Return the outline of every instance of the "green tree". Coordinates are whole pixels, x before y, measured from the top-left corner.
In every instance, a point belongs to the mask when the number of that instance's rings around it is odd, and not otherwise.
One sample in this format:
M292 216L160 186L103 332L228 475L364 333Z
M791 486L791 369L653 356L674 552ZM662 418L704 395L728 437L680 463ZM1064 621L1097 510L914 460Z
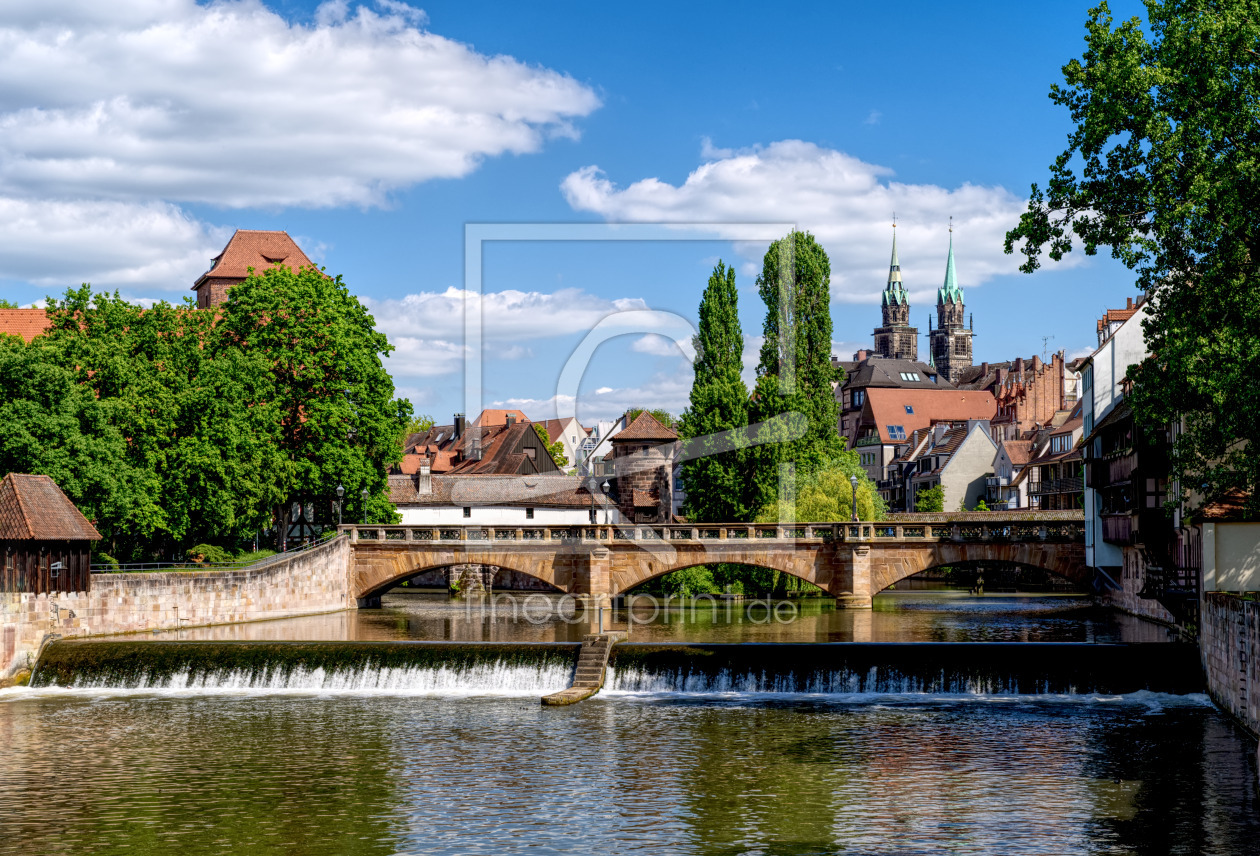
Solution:
M184 545L241 540L270 523L270 506L282 497L277 484L277 411L266 365L257 356L236 352L212 359L206 345L216 317L187 305L176 308L162 301L147 310L122 300L118 295L94 294L86 285L48 303L51 330L45 338L56 348L47 352L100 402L109 424L125 437L128 465L150 478L157 511L144 525L132 526L114 535L111 552L130 558L167 558L182 554Z
M661 409L651 409L646 410L659 422L666 427L673 429L677 427L678 420L668 411ZM634 421L645 409L641 408L633 408L626 411L626 423L627 425Z
M412 417L408 422L405 428L404 438L413 434L423 433L427 432L433 428L435 421L432 416L425 414L420 414Z
M694 341L696 356L689 406L679 421L679 432L682 439L695 441L685 445L682 475L686 490L685 514L692 520L704 522L722 521L743 522L750 517L748 479L745 461L748 391L742 379L743 336L737 312L736 272L719 261L708 281L699 309L699 331ZM705 439L719 434L727 434L719 439Z
M1026 273L1038 269L1043 249L1057 262L1078 243L1090 256L1102 246L1136 273L1136 285L1149 299L1145 333L1151 356L1129 371L1136 423L1150 433L1184 417L1184 432L1174 447L1170 467L1184 488L1200 488L1210 498L1239 487L1248 493L1251 512L1260 511L1260 400L1255 394L1251 370L1260 356L1260 160L1260 17L1252 0L1146 0L1148 25L1134 17L1115 27L1106 2L1089 11L1085 54L1062 68L1066 85L1051 87L1051 100L1067 108L1075 125L1065 151L1053 162L1045 192L1033 185L1028 209L1006 237L1007 253L1020 246Z
M843 381L843 373L831 364L832 321L830 311L830 265L826 253L810 233L795 231L771 245L763 259L763 270L756 283L767 310L763 327L764 338L749 415L753 423L764 423L780 414L799 413L805 420L805 433L798 439L788 439L783 424L759 429L756 439L758 444L750 458L754 461L752 507L761 508L777 501L780 463L793 462L798 478L807 478L839 455L844 447L838 435L838 409L833 384Z
M0 297L0 309L18 309L21 307L19 305L6 300Z
M562 469L568 467L568 460L564 450L563 443L559 441L551 442L544 426L540 423L532 423L535 432L544 446L544 447L556 466Z
M68 369L60 346L43 336L28 346L18 337L0 336L0 445L0 472L17 472L49 475L96 526L105 540L100 549L114 550L119 541L129 542L160 529L164 517L159 502L160 486L154 474L132 464L123 433L110 421L112 407L79 382L72 367Z
M330 277L310 267L297 271L278 265L231 288L211 340L211 352L217 359L236 352L263 360L270 380L268 403L277 409L278 486L284 498L308 497L331 507L337 484L343 484L351 509L365 487L368 491L367 507L358 509L365 519L378 522L398 519L386 489L388 468L402 458L398 438L412 417L410 402L394 398L394 385L381 360L393 350L364 306L351 294L340 277ZM283 533L290 522L290 502L280 501L273 511Z
M779 499L763 507L757 515L757 522L767 523L788 519L815 523L848 521L852 516L852 486L849 478L856 476L859 480L857 491L858 518L867 521L882 519L886 514L886 507L874 484L865 473L856 452L843 451L834 459L825 463L820 470L798 479L796 500L794 506L785 499Z
M915 497L915 511L925 513L944 512L944 494L942 485L938 483L926 488L922 488L917 491Z

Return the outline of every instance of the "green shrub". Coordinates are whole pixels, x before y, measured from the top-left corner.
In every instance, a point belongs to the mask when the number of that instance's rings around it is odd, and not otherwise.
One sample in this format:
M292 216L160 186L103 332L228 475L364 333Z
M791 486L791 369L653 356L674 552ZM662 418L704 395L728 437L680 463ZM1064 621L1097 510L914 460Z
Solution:
M201 564L224 564L233 562L234 558L228 551L221 547L208 544L200 544L186 550L186 557L189 561Z

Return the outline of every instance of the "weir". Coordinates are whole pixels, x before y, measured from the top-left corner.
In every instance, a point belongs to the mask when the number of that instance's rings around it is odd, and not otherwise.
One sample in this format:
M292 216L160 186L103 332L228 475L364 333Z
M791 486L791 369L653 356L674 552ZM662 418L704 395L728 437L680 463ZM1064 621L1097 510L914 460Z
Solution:
M752 693L848 696L911 693L961 695L1120 695L1143 691L1178 694L1203 692L1202 671L1194 647L1168 644L997 643L765 643L671 645L624 643L612 647L604 693ZM573 683L581 646L570 643L513 644L433 642L218 642L60 641L46 647L32 680L32 686L93 689L354 692L389 694L481 695L546 695L560 692Z

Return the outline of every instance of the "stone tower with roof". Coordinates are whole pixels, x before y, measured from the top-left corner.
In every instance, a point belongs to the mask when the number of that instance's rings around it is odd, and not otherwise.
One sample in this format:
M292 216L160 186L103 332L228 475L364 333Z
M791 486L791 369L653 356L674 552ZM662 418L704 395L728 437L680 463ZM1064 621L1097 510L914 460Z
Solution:
M963 370L970 367L973 361L972 341L973 331L967 327L965 320L964 294L957 281L951 233L945 280L937 295L937 322L935 328L929 327L930 359L941 375L954 384L959 383Z
M902 283L896 243L896 235L894 231L888 280L881 299L883 326L874 330L874 352L882 357L917 361L917 328L909 326L909 312L908 295Z
M197 279L192 288L197 294L197 308L214 308L226 301L227 290L244 281L252 270L260 275L269 267L282 264L294 270L315 266L286 231L236 230L222 252L211 260L211 267Z
M626 521L637 523L672 523L673 471L679 440L677 433L661 423L645 409L624 429L612 437L612 459L615 468L614 489L617 506Z

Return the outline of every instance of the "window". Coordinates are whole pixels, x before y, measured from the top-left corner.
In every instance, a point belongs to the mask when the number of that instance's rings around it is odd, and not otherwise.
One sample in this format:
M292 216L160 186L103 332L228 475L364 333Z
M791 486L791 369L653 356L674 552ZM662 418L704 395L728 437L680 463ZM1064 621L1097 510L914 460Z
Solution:
M904 426L900 425L886 425L890 439L895 440L904 440L906 437Z
M463 507L462 512L463 510L463 518L471 518L471 507Z
M525 516L527 520L534 520L534 509L526 507L525 512Z
M916 372L901 372L900 375L901 380L909 382L920 382L920 375Z
M959 337L954 339L953 348L954 355L966 355L968 351L968 344L965 337Z
M852 396L853 406L858 407L863 405L865 400L865 391L860 389L853 391Z
M904 405L906 414L908 414L912 415L914 412L913 407L910 405Z

